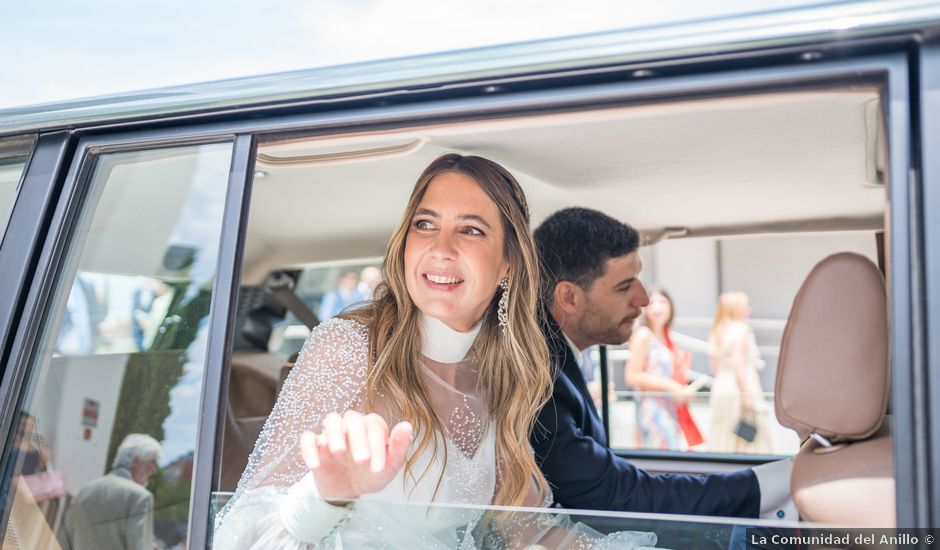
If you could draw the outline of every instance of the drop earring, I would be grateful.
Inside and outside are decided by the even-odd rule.
[[[500,282],[498,286],[502,289],[502,293],[498,303],[498,308],[497,312],[498,324],[502,329],[505,334],[508,324],[508,304],[510,284],[508,277],[504,277]]]

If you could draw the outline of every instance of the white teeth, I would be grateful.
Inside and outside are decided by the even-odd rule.
[[[452,277],[445,277],[429,274],[424,275],[429,281],[440,284],[451,284],[461,282],[462,280],[458,278]]]

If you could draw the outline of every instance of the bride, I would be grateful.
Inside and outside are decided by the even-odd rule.
[[[535,462],[528,438],[538,410],[550,394],[551,382],[547,350],[535,318],[539,270],[529,226],[529,209],[521,187],[504,168],[485,158],[447,154],[433,161],[419,177],[403,216],[389,242],[383,266],[383,281],[370,305],[321,324],[311,332],[261,434],[235,494],[216,519],[214,545],[219,548],[318,548],[407,547],[414,548],[521,547],[538,542],[550,546],[590,547],[601,536],[588,527],[561,522],[548,514],[503,514],[500,520],[486,521],[474,505],[541,506],[550,501],[549,487]],[[621,533],[617,544],[655,545],[655,534]]]

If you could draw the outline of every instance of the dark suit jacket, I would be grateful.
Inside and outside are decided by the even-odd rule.
[[[607,435],[573,354],[558,326],[550,315],[542,315],[542,328],[547,340],[555,377],[552,397],[539,414],[532,440],[537,462],[553,490],[555,502],[569,508],[640,512],[690,514],[747,517],[758,517],[760,504],[760,492],[756,477],[750,469],[714,475],[651,474],[635,467],[628,461],[615,455],[607,446]]]

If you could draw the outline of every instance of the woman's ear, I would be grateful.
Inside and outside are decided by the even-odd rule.
[[[502,281],[505,278],[509,278],[511,281],[510,272],[510,267],[508,262],[504,262],[504,263],[500,271],[498,279],[498,283]]]

